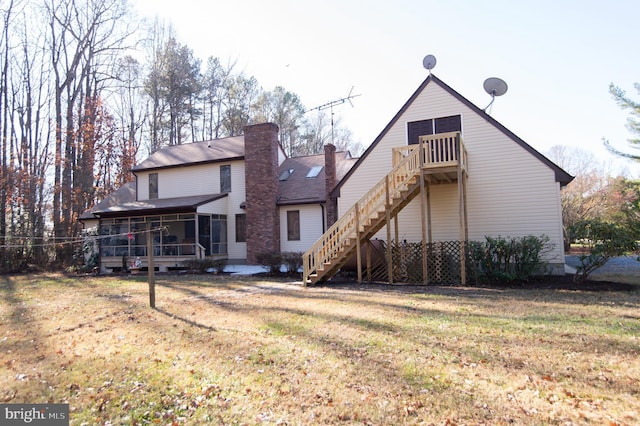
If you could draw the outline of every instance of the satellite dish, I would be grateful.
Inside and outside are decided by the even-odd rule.
[[[495,77],[490,77],[485,80],[483,84],[484,89],[492,98],[490,103],[482,110],[485,111],[494,103],[495,97],[504,95],[507,91],[508,87],[505,81],[499,78]]]
[[[494,97],[496,96],[500,96],[504,95],[507,91],[508,87],[505,81],[499,78],[494,77],[490,77],[485,80],[483,86],[485,91],[489,94]]]
[[[435,56],[430,54],[426,56],[425,56],[423,60],[423,65],[431,74],[431,71],[435,66],[437,62]]]

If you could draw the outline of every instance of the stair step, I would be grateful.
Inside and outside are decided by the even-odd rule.
[[[416,189],[416,183],[419,182],[420,176],[417,170],[396,170],[389,173],[387,179],[392,178],[399,186],[389,200],[385,201],[385,196],[384,191],[376,190],[377,192],[375,196],[380,198],[367,200],[369,206],[373,207],[377,203],[385,204],[389,202],[391,206],[383,206],[381,210],[370,211],[366,216],[362,216],[360,223],[358,227],[353,227],[354,223],[344,224],[345,228],[341,231],[357,232],[357,237],[346,238],[338,242],[333,240],[329,249],[323,252],[324,259],[319,261],[315,271],[309,275],[307,279],[313,283],[320,281],[327,277],[330,278],[337,268],[336,268],[356,246],[358,237],[365,240],[373,235],[373,230],[379,228],[381,222],[388,214],[388,208],[394,213],[403,204]]]

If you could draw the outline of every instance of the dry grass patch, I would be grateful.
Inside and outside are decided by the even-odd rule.
[[[148,307],[147,283],[140,279],[104,277],[70,278],[58,275],[2,276],[0,308],[0,397],[3,402],[68,402],[72,424],[390,424],[636,424],[640,422],[640,293],[570,292],[547,290],[502,290],[426,287],[358,286],[303,288],[298,283],[270,282],[247,278],[193,277],[158,277],[156,311]]]

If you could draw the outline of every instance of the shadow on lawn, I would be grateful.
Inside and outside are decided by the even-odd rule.
[[[184,323],[188,325],[192,326],[209,331],[214,332],[219,331],[214,327],[199,323],[195,321],[184,318],[156,306],[154,310],[170,318],[170,319],[174,319]]]

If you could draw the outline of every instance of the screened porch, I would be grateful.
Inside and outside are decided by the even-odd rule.
[[[208,256],[224,258],[227,256],[227,215],[185,213],[179,214],[108,218],[100,219],[99,230],[99,251],[102,270],[119,270],[139,258],[145,268],[147,263],[147,234],[151,228],[154,263],[159,271],[180,268],[183,260],[202,259]]]

